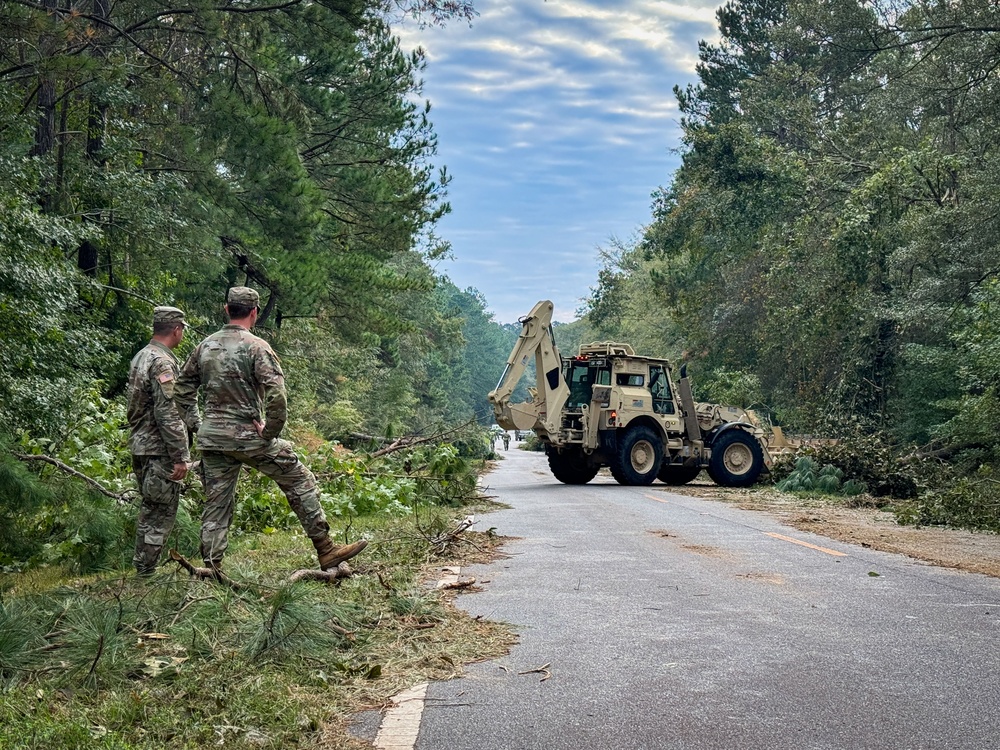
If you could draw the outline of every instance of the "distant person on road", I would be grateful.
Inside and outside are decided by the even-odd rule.
[[[363,540],[347,545],[336,545],[329,536],[329,526],[319,500],[319,490],[314,476],[297,457],[290,442],[279,438],[288,416],[283,372],[277,357],[267,342],[251,333],[259,314],[259,292],[249,287],[234,287],[229,290],[225,307],[230,323],[198,344],[182,368],[176,395],[190,421],[187,426],[197,432],[203,467],[206,498],[201,527],[201,551],[206,567],[219,571],[228,545],[228,533],[233,516],[237,483],[243,465],[250,466],[276,481],[315,547],[321,569],[329,570],[362,551],[368,542]],[[205,419],[199,423],[196,401],[199,388],[204,394]]]
[[[505,431],[502,436],[504,447],[504,451],[508,450],[511,438],[508,432]]]
[[[134,356],[130,364],[127,392],[127,419],[130,429],[128,444],[141,498],[141,502],[136,522],[136,536],[133,563],[138,573],[144,577],[154,573],[166,540],[175,522],[181,488],[181,482],[187,473],[190,460],[188,433],[175,400],[175,387],[179,373],[179,365],[173,351],[182,341],[186,326],[183,312],[176,307],[158,306],[153,310],[153,335],[148,344]]]

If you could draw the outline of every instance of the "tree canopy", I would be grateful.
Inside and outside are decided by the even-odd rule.
[[[0,374],[1,430],[45,434],[62,430],[82,396],[96,387],[108,397],[122,393],[129,358],[148,336],[151,306],[171,303],[185,309],[203,335],[219,324],[226,288],[247,283],[262,292],[260,330],[291,363],[289,370],[301,415],[335,432],[351,429],[418,429],[430,421],[473,417],[481,378],[490,371],[476,356],[498,357],[480,344],[500,332],[475,290],[460,292],[435,273],[430,264],[451,250],[435,233],[436,222],[449,211],[446,169],[435,165],[436,143],[428,103],[421,103],[422,51],[403,52],[390,24],[405,14],[428,24],[472,18],[472,3],[419,0],[194,0],[178,4],[100,0],[15,0],[0,7],[0,202],[0,335],[7,365]]]

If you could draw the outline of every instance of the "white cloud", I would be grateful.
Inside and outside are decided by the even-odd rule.
[[[480,15],[470,28],[462,24],[419,30],[412,25],[399,28],[404,48],[424,46],[428,58],[424,94],[434,105],[431,115],[439,136],[439,162],[447,164],[454,178],[449,197],[455,211],[443,220],[438,232],[453,242],[455,259],[442,268],[459,287],[475,286],[484,293],[501,322],[523,315],[538,298],[553,298],[559,320],[569,320],[597,278],[597,250],[614,236],[629,236],[649,220],[650,192],[667,182],[677,163],[679,113],[672,89],[693,82],[699,38],[714,38],[716,2],[703,0],[510,0],[501,3],[477,0]]]

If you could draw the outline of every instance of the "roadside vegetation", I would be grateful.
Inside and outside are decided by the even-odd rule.
[[[434,588],[441,566],[491,560],[501,539],[463,521],[485,507],[475,488],[487,441],[482,430],[471,426],[456,434],[457,442],[481,446],[478,456],[465,454],[453,443],[435,441],[396,450],[378,457],[322,442],[307,457],[321,482],[323,503],[338,539],[368,538],[369,548],[351,563],[354,574],[333,584],[289,580],[294,570],[316,568],[313,550],[274,484],[247,475],[242,481],[227,574],[236,587],[189,577],[177,564],[165,561],[152,578],[137,578],[131,568],[135,513],[125,468],[113,461],[97,466],[76,460],[107,493],[49,463],[41,471],[7,453],[0,464],[0,488],[6,500],[2,528],[5,571],[0,577],[0,746],[7,748],[139,748],[228,746],[240,748],[355,747],[345,728],[352,711],[380,706],[399,690],[426,679],[446,679],[461,672],[463,664],[504,654],[513,637],[503,626],[471,619],[450,605],[452,593]],[[197,562],[200,486],[192,480],[184,494],[177,526],[167,545]]]
[[[352,747],[345,725],[352,711],[382,706],[394,693],[426,679],[447,679],[461,672],[463,664],[500,655],[511,645],[511,635],[499,625],[474,620],[452,608],[446,594],[429,587],[424,579],[437,565],[487,558],[496,540],[483,533],[467,532],[446,544],[434,539],[454,525],[454,514],[427,508],[406,516],[356,521],[351,530],[373,539],[352,577],[337,585],[287,581],[288,571],[309,565],[306,539],[283,532],[244,538],[231,554],[230,576],[241,584],[240,591],[194,579],[167,566],[149,580],[118,571],[66,578],[49,568],[25,575],[4,591],[0,612],[0,745],[7,748],[140,748],[228,746],[242,748]]]

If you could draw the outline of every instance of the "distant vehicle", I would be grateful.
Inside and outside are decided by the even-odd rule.
[[[526,440],[529,436],[533,434],[531,430],[515,430],[514,433],[515,440],[520,441]]]
[[[601,342],[581,346],[576,357],[562,357],[555,345],[551,323],[553,304],[548,300],[539,302],[522,321],[523,328],[496,389],[489,394],[497,423],[522,435],[532,430],[544,445],[554,478],[566,484],[586,484],[606,465],[620,485],[646,486],[658,478],[669,486],[690,483],[703,468],[716,483],[728,487],[747,487],[770,467],[772,455],[794,449],[775,427],[769,435],[753,412],[742,408],[694,401],[689,380],[683,367],[676,382],[671,376],[671,365],[667,360],[636,355],[628,344]],[[536,387],[529,390],[532,401],[512,404],[510,398],[532,355],[536,365]]]

